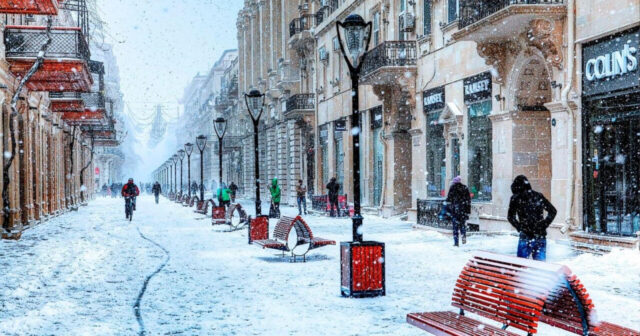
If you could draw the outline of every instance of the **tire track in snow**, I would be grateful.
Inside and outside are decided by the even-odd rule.
[[[140,305],[143,297],[146,291],[148,285],[151,279],[156,275],[166,266],[170,259],[170,252],[165,248],[161,245],[154,241],[146,237],[140,230],[139,226],[135,226],[140,236],[141,237],[159,248],[166,254],[165,259],[163,263],[153,272],[146,277],[142,287],[139,292],[138,296],[134,305],[133,308],[140,330],[138,334],[140,336],[146,335],[146,332],[143,319],[140,310]]]

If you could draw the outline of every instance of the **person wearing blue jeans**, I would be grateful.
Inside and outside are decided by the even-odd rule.
[[[296,186],[297,202],[299,213],[298,215],[301,216],[303,213],[303,209],[304,207],[304,212],[305,216],[307,214],[306,199],[306,195],[307,191],[306,186],[303,185],[303,181],[302,180],[298,180],[298,185]]]
[[[546,261],[546,231],[548,227],[553,221],[557,213],[555,207],[540,193],[533,190],[527,178],[523,175],[518,175],[511,186],[513,194],[510,201],[508,213],[508,220],[511,224],[519,233],[519,240],[517,252],[517,256],[523,258],[527,258],[531,257],[535,260]],[[546,211],[546,217],[543,215]]]

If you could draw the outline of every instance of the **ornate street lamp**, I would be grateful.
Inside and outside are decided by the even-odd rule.
[[[186,154],[184,150],[180,149],[177,153],[178,153],[178,157],[180,161],[180,191],[181,197],[183,194],[183,160]]]
[[[206,147],[207,137],[203,135],[201,135],[196,138],[196,144],[200,152],[200,200],[204,202],[204,195],[203,174],[203,166],[204,168],[203,161],[203,153]]]
[[[256,188],[256,193],[255,206],[256,216],[261,216],[260,184],[259,176],[259,158],[258,135],[258,130],[259,120],[263,111],[265,98],[265,95],[256,89],[252,89],[247,95],[245,92],[245,102],[253,123],[254,133],[254,168]]]
[[[190,174],[191,170],[190,165],[190,157],[193,151],[193,144],[191,143],[187,143],[184,145],[186,154],[188,159],[188,183],[187,187],[188,191],[189,199],[191,199],[191,187]]]
[[[384,258],[384,243],[370,241],[364,242],[362,230],[363,220],[361,212],[360,167],[360,136],[361,132],[358,87],[361,70],[367,55],[370,41],[372,26],[372,22],[365,22],[363,18],[356,14],[351,14],[342,22],[337,22],[336,28],[341,52],[349,69],[352,85],[352,108],[351,121],[352,147],[354,214],[352,218],[352,242],[341,242],[341,265],[342,271],[341,292],[342,296],[361,297],[385,295]],[[355,249],[359,250],[357,254],[352,253]]]
[[[214,130],[218,138],[219,152],[218,154],[219,158],[219,185],[222,186],[223,172],[222,164],[223,152],[223,139],[225,135],[227,128],[227,121],[223,117],[219,117],[214,120]]]

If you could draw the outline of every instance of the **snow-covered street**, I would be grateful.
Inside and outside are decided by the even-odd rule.
[[[211,226],[210,219],[163,198],[157,206],[150,196],[140,197],[133,222],[124,221],[123,199],[99,198],[77,212],[66,214],[27,231],[20,241],[0,241],[0,335],[134,335],[140,331],[133,307],[145,280],[168,259],[168,263],[150,281],[139,306],[147,335],[427,335],[404,321],[407,313],[419,311],[453,310],[450,304],[453,285],[462,267],[475,250],[485,250],[515,255],[516,237],[507,235],[489,236],[470,236],[468,244],[461,248],[454,248],[450,237],[431,231],[413,230],[411,223],[365,215],[364,238],[386,242],[386,297],[366,299],[347,299],[340,296],[339,249],[335,245],[312,251],[306,263],[291,263],[276,252],[247,244],[247,231],[224,232],[227,226]],[[566,246],[550,242],[548,261],[566,264],[579,276],[593,299],[599,318],[634,329],[640,329],[640,257],[637,251],[617,250],[605,256],[576,255]],[[351,239],[351,221],[308,215],[307,220],[315,235],[341,242]],[[541,327],[539,335],[570,335],[549,327]],[[294,215],[298,210],[283,206],[283,214]],[[146,237],[162,246],[169,253],[140,236],[138,229]],[[245,202],[246,208],[252,213],[252,203]],[[272,219],[270,230],[276,225]]]

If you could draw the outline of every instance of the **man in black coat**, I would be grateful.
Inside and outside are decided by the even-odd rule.
[[[523,175],[518,175],[511,186],[513,194],[510,201],[508,213],[508,220],[511,224],[519,233],[519,239],[517,257],[528,258],[532,256],[534,260],[546,261],[546,230],[553,221],[557,213],[556,208],[540,193],[533,190],[527,178]],[[547,216],[543,216],[546,210]]]
[[[152,192],[154,195],[156,204],[158,204],[159,200],[159,195],[161,194],[162,190],[161,185],[156,181],[153,186],[152,188]]]
[[[328,190],[328,194],[330,205],[330,216],[332,217],[339,216],[339,211],[338,196],[340,188],[340,184],[338,183],[337,182],[335,177],[332,177],[326,187]],[[334,212],[334,207],[338,213]]]
[[[447,196],[446,203],[447,211],[450,215],[452,219],[454,242],[454,246],[459,246],[459,233],[462,237],[462,243],[466,245],[466,222],[469,218],[469,215],[471,211],[471,200],[469,188],[461,182],[461,177],[458,176],[453,179]]]

